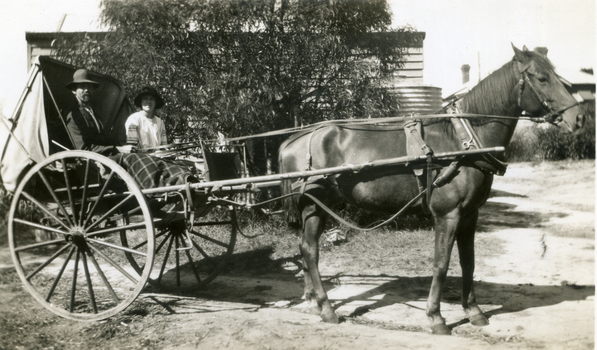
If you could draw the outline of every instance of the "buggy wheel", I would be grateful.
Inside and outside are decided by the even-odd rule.
[[[213,207],[207,210],[208,214],[202,216],[201,220],[196,220],[192,229],[188,230],[184,221],[172,222],[157,230],[155,255],[156,265],[148,280],[149,284],[162,291],[177,292],[196,290],[210,282],[223,271],[233,252],[236,241],[237,231],[236,213],[234,208]],[[130,263],[139,273],[143,266],[139,261],[138,257],[131,254],[127,254]],[[123,236],[121,243],[134,249],[145,244],[145,242],[132,242]]]
[[[99,154],[85,151],[67,151],[52,155],[28,171],[20,183],[14,195],[9,213],[8,234],[11,254],[18,274],[28,292],[48,310],[66,318],[80,320],[100,320],[114,315],[129,306],[137,297],[145,285],[150,273],[154,257],[154,229],[152,215],[143,194],[133,178],[114,161]],[[144,267],[138,274],[126,264],[125,253],[137,255],[144,263]],[[132,249],[119,244],[122,233],[133,240],[142,235],[146,245]],[[117,228],[117,223],[125,212],[128,216],[135,215],[141,219],[136,223]]]

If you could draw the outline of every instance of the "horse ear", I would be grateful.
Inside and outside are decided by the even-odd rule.
[[[524,52],[519,49],[515,47],[513,43],[511,43],[513,49],[515,54],[514,59],[520,62],[524,62],[525,58],[523,53]],[[526,46],[525,47],[524,45],[523,50],[527,51]]]
[[[527,45],[523,45],[523,51],[529,51],[527,47],[525,46]]]

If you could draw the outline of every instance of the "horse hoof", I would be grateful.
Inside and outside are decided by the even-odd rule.
[[[336,324],[340,323],[340,319],[339,318],[335,313],[333,313],[330,315],[324,315],[323,313],[320,315],[323,321],[327,323]]]
[[[320,315],[320,316],[324,322],[328,323],[337,324],[340,322],[339,318],[331,307],[326,307],[324,304],[323,310]]]
[[[482,314],[479,314],[469,317],[469,320],[472,325],[480,327],[489,325],[489,322],[487,318]]]
[[[449,327],[448,327],[444,324],[436,324],[438,325],[431,326],[431,328],[432,334],[437,335],[451,335],[451,331]]]
[[[315,306],[311,306],[309,309],[309,313],[315,315],[320,315],[322,312],[322,308],[316,305]]]

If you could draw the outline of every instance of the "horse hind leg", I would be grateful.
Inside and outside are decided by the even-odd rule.
[[[319,314],[324,321],[330,323],[339,323],[339,319],[333,309],[323,286],[318,266],[319,258],[319,239],[323,231],[326,218],[321,209],[314,204],[307,204],[302,208],[303,224],[303,231],[300,249],[303,258],[304,268],[305,290],[305,299],[312,304],[311,312]]]
[[[475,267],[474,256],[474,239],[478,215],[478,211],[476,211],[468,217],[462,219],[460,228],[456,237],[457,242],[462,273],[462,305],[471,324],[475,326],[485,326],[489,324],[488,320],[479,307],[478,307],[474,290],[473,277]]]

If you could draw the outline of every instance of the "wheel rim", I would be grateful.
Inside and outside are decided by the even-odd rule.
[[[236,241],[237,229],[236,214],[234,209],[220,208],[213,208],[209,214],[196,221],[192,230],[186,231],[185,222],[171,223],[157,232],[155,256],[156,264],[148,280],[149,284],[163,291],[178,292],[188,291],[197,289],[209,283],[223,271],[233,252]],[[131,254],[127,254],[130,263],[136,271],[141,272],[143,266],[137,257]],[[132,242],[121,236],[122,245],[134,248],[145,243],[143,242]]]
[[[10,249],[17,272],[29,293],[47,309],[66,318],[82,320],[97,320],[109,317],[123,310],[135,300],[147,281],[153,264],[154,254],[154,231],[152,215],[141,191],[132,177],[114,161],[95,153],[83,151],[70,151],[55,154],[35,166],[26,174],[15,192],[9,215],[8,230]],[[133,239],[141,235],[147,243],[133,250],[120,244],[121,234]],[[138,274],[126,262],[125,253],[138,256],[144,266]],[[137,222],[121,227],[116,226],[123,213],[139,218]]]

